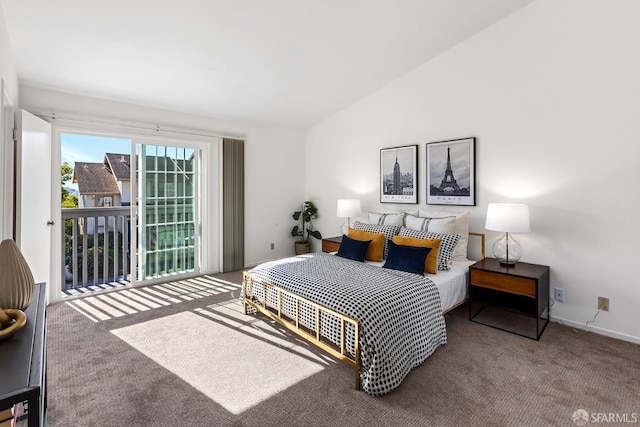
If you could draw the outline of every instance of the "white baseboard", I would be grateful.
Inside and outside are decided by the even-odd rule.
[[[624,334],[617,332],[594,326],[589,325],[586,329],[588,332],[592,332],[597,334],[606,336],[637,344],[640,344],[640,337],[635,337],[630,335]],[[556,322],[579,329],[583,331],[585,330],[585,324],[571,320],[561,318],[554,316],[550,316],[550,320],[553,322]]]

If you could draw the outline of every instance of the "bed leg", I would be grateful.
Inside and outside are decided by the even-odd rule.
[[[360,350],[359,346],[360,338],[360,325],[358,321],[355,325],[354,332],[355,340],[354,344],[355,374],[355,387],[356,391],[361,391],[360,370]]]

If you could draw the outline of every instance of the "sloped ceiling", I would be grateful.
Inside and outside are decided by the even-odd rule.
[[[21,84],[54,89],[89,96],[226,119],[266,123],[304,129],[331,115],[526,5],[533,0],[185,0],[178,1],[86,0],[0,0],[4,14]]]

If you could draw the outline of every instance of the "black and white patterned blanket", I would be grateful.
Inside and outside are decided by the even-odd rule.
[[[279,286],[296,294],[360,321],[361,387],[367,394],[378,395],[388,393],[398,386],[411,369],[418,366],[440,346],[448,342],[438,289],[430,279],[413,274],[376,267],[324,253],[314,253],[261,264],[250,271],[253,276]],[[328,338],[336,344],[339,339],[339,321],[330,322],[332,330]],[[315,328],[313,316],[307,315],[305,322],[307,327]],[[253,295],[262,298],[262,287],[253,289]],[[290,307],[294,304],[285,300],[283,305]],[[268,299],[273,306],[275,300]],[[326,326],[323,318],[323,331]]]

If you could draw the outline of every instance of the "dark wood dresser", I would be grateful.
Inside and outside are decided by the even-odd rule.
[[[11,408],[14,405],[26,401],[28,402],[28,427],[46,426],[46,382],[45,378],[46,372],[46,285],[42,283],[35,285],[34,295],[31,304],[25,311],[27,322],[25,326],[5,341],[0,341],[0,410]]]

